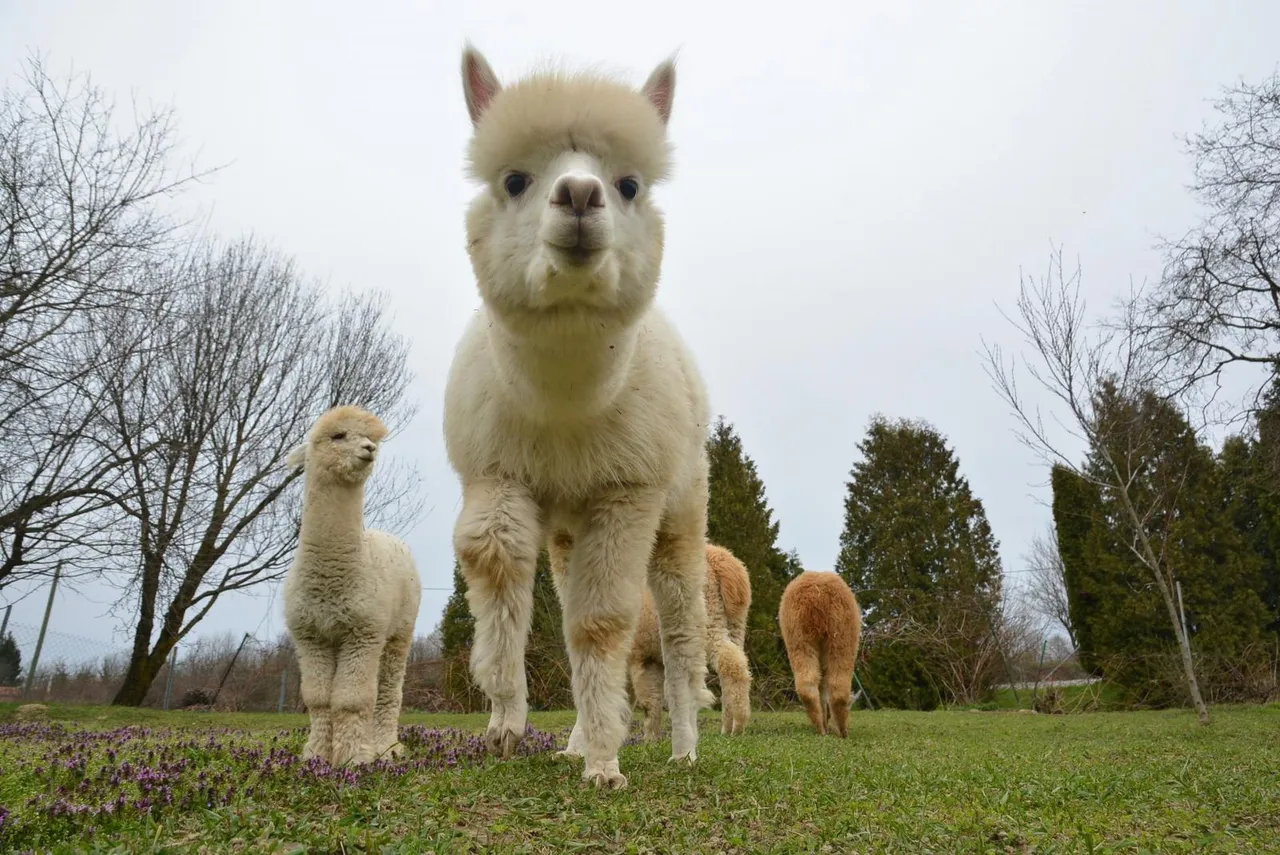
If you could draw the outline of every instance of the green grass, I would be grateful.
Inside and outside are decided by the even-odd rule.
[[[581,766],[544,752],[503,762],[487,759],[441,771],[374,772],[347,786],[297,769],[267,773],[244,750],[265,742],[290,753],[301,747],[305,716],[180,713],[93,708],[53,708],[53,718],[67,726],[22,737],[0,727],[0,803],[12,813],[0,834],[0,849],[70,852],[740,852],[1280,852],[1280,706],[1216,708],[1212,726],[1202,729],[1186,711],[1035,715],[1004,712],[855,712],[849,739],[819,738],[801,713],[754,714],[745,737],[727,738],[718,734],[718,713],[705,713],[699,761],[693,769],[666,763],[670,745],[625,747],[620,759],[631,786],[622,792],[598,792],[579,781]],[[191,760],[183,781],[204,770],[238,786],[226,804],[98,816],[42,817],[25,806],[38,793],[54,798],[57,785],[119,768],[79,730],[109,730],[135,724],[155,730],[125,733],[115,762],[158,763],[156,746],[169,745]],[[481,731],[485,716],[406,715],[405,723]],[[531,724],[564,742],[572,713],[534,713]],[[59,772],[51,784],[50,761],[81,763],[83,771]],[[13,705],[0,706],[0,722],[12,717]]]

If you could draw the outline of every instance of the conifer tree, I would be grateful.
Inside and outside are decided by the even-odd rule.
[[[0,686],[14,686],[18,685],[22,670],[21,661],[21,652],[17,645],[12,633],[7,633],[0,641]]]
[[[1134,551],[1135,536],[1125,521],[1123,502],[1154,510],[1145,517],[1144,536],[1161,546],[1162,571],[1181,588],[1188,640],[1198,663],[1201,691],[1210,696],[1227,697],[1247,655],[1258,650],[1269,619],[1263,600],[1263,561],[1238,528],[1247,513],[1248,483],[1231,485],[1232,476],[1249,469],[1247,444],[1228,441],[1220,461],[1198,439],[1184,416],[1172,403],[1150,391],[1126,396],[1113,384],[1104,384],[1095,403],[1098,423],[1111,428],[1097,432],[1098,442],[1125,441],[1137,433],[1144,437],[1125,493],[1096,486],[1105,482],[1104,460],[1119,457],[1120,449],[1092,448],[1080,475],[1055,467],[1053,480],[1055,521],[1067,570],[1068,595],[1081,644],[1081,663],[1127,690],[1133,700],[1154,704],[1182,703],[1187,690],[1178,665],[1178,638],[1149,570]]]
[[[991,625],[999,611],[1002,567],[982,503],[974,497],[943,437],[927,423],[876,417],[858,446],[863,458],[853,465],[845,502],[845,522],[836,569],[855,592],[862,607],[867,635],[887,640],[868,651],[863,684],[879,704],[931,710],[941,702],[948,680],[940,671],[967,656],[977,656],[995,641]],[[997,658],[974,659],[986,670],[972,675],[985,687],[998,675]],[[949,663],[937,663],[936,644],[944,643]]]
[[[764,485],[733,426],[721,416],[714,425],[707,444],[710,464],[708,518],[708,540],[729,550],[747,567],[752,585],[752,601],[748,617],[746,648],[753,672],[753,690],[761,700],[771,703],[779,702],[790,690],[791,682],[789,666],[777,621],[778,608],[784,586],[800,569],[797,555],[784,553],[777,547],[779,527],[767,502]]]

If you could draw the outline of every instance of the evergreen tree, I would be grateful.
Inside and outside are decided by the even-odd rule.
[[[1268,634],[1280,633],[1280,373],[1273,380],[1254,419],[1254,430],[1248,434],[1227,438],[1220,456],[1228,508],[1236,528],[1250,548],[1257,556],[1261,565],[1263,599],[1270,617],[1267,628]]]
[[[776,545],[779,527],[767,502],[764,485],[758,474],[755,463],[746,453],[732,425],[721,416],[714,425],[707,446],[710,466],[708,516],[708,540],[731,551],[748,568],[752,589],[752,601],[748,616],[746,645],[753,672],[753,691],[760,698],[776,703],[788,694],[792,685],[789,666],[777,621],[778,607],[785,584],[799,571],[798,556],[781,552]]]
[[[1248,516],[1246,496],[1231,488],[1230,473],[1245,465],[1247,450],[1229,441],[1220,462],[1198,439],[1181,412],[1167,400],[1149,392],[1126,398],[1114,384],[1104,384],[1095,403],[1099,442],[1117,442],[1109,454],[1114,461],[1125,450],[1141,449],[1141,459],[1127,462],[1134,475],[1124,493],[1106,485],[1114,481],[1101,448],[1093,448],[1079,476],[1060,469],[1054,471],[1054,514],[1067,573],[1068,594],[1081,644],[1082,663],[1129,691],[1133,699],[1156,704],[1181,703],[1187,691],[1178,663],[1175,632],[1150,570],[1134,553],[1136,535],[1121,504],[1126,501],[1143,510],[1146,537],[1158,547],[1163,570],[1181,585],[1188,632],[1204,693],[1222,697],[1245,652],[1258,647],[1269,619],[1263,601],[1262,561],[1240,534],[1241,519]],[[1141,444],[1132,442],[1135,435],[1145,437]]]
[[[1099,548],[1101,501],[1099,490],[1093,483],[1056,463],[1051,470],[1052,510],[1058,548],[1063,564],[1069,612],[1077,646],[1077,655],[1083,669],[1095,675],[1100,673],[1095,650],[1093,631],[1096,616],[1101,604],[1109,594],[1101,588],[1121,581],[1112,574],[1099,572],[1101,559]]]
[[[982,503],[974,497],[946,440],[928,424],[903,420],[892,422],[876,417],[858,448],[863,456],[852,468],[845,504],[845,521],[836,568],[859,598],[868,635],[889,633],[894,639],[870,651],[862,682],[878,704],[931,710],[942,701],[942,680],[928,646],[917,633],[910,638],[893,636],[901,626],[926,628],[948,644],[948,656],[965,656],[964,649],[992,643],[992,621],[999,612],[1002,567]],[[980,676],[988,683],[997,675],[994,671]]]
[[[12,633],[7,633],[0,641],[0,686],[18,686],[21,677],[22,667],[21,663],[22,659],[20,650],[17,645]]]
[[[443,652],[446,657],[454,656],[472,645],[474,631],[474,620],[470,612],[466,597],[466,584],[461,574],[459,562],[455,559],[453,574],[453,590],[447,602],[440,625]]]

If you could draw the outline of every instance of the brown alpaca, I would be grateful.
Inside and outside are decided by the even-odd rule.
[[[748,570],[728,549],[709,543],[706,548],[708,570],[704,589],[707,617],[707,662],[719,677],[721,688],[722,734],[743,734],[749,716],[751,675],[744,648],[747,613],[752,599]],[[664,672],[658,619],[651,594],[646,588],[640,617],[629,660],[631,683],[638,703],[645,712],[644,732],[646,741],[655,742],[661,738]]]
[[[861,613],[855,597],[845,582],[836,573],[804,571],[789,583],[781,598],[779,620],[795,681],[796,690],[818,732],[825,735],[829,727],[845,738],[854,670],[861,630]]]

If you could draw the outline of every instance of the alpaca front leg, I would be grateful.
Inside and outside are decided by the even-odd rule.
[[[333,723],[332,750],[332,766],[369,763],[373,758],[372,737],[372,717],[377,694],[379,661],[384,643],[378,638],[357,636],[348,639],[339,650],[331,698]]]
[[[454,545],[467,587],[466,597],[475,622],[471,662],[472,677],[490,700],[492,713],[484,741],[489,752],[509,759],[527,732],[527,680],[525,670],[525,651],[532,618],[533,587],[541,524],[539,508],[527,490],[511,481],[487,480],[470,483],[464,489],[463,508],[455,526]]]
[[[567,573],[569,557],[573,546],[573,538],[569,532],[562,530],[556,530],[547,542],[549,562],[553,584],[563,615],[565,611],[565,593],[563,589],[563,581]],[[556,757],[573,758],[584,757],[586,749],[580,716],[575,715],[575,719],[566,748],[555,753]]]
[[[337,660],[335,651],[326,645],[314,644],[296,637],[295,642],[301,678],[301,695],[309,716],[309,735],[301,755],[304,761],[317,757],[332,763],[332,729],[331,698]]]
[[[412,640],[410,635],[406,634],[389,639],[382,653],[379,670],[377,692],[373,715],[373,748],[375,759],[399,757],[403,752],[403,746],[399,743],[398,724],[403,696],[403,684],[409,648]]]
[[[702,528],[691,527],[684,533],[660,533],[654,551],[649,580],[659,618],[663,659],[666,672],[666,696],[672,724],[672,760],[696,761],[698,709],[711,706],[715,699],[706,686],[707,663],[706,610],[703,592],[706,573],[705,540],[695,533]]]
[[[573,693],[585,743],[586,762],[583,777],[599,787],[622,788],[628,783],[618,764],[618,751],[626,736],[631,711],[626,692],[627,664],[641,607],[647,559],[651,551],[661,510],[662,493],[657,490],[617,489],[593,500],[585,516],[589,523],[576,542],[562,584],[564,591],[564,623],[572,670]]]

